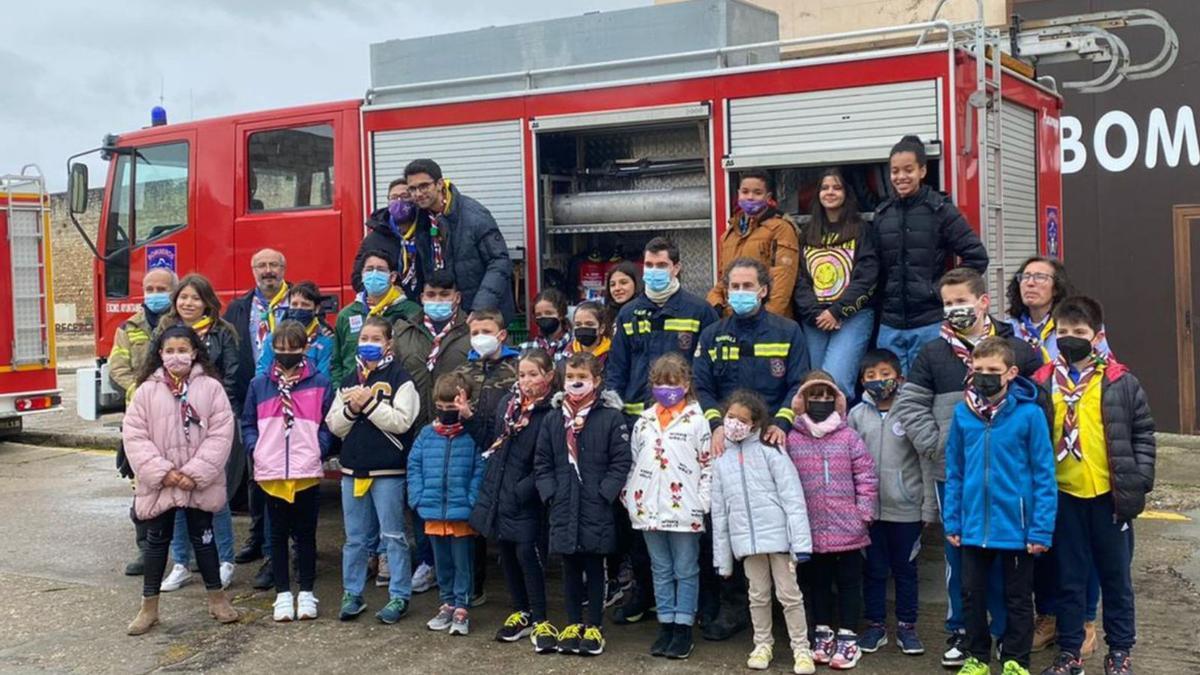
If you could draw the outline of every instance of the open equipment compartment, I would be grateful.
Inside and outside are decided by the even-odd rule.
[[[537,161],[536,187],[543,287],[556,286],[565,291],[571,303],[600,298],[607,269],[624,258],[640,264],[642,249],[650,239],[662,235],[670,238],[679,246],[686,265],[680,281],[685,289],[703,296],[712,285],[714,259],[712,185],[709,106],[703,103],[581,115],[554,116],[532,120]]]

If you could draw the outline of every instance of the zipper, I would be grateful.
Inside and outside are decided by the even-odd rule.
[[[452,439],[447,436],[445,447],[442,477],[442,520],[448,520],[447,516],[448,512],[448,478]]]
[[[1021,522],[1023,530],[1026,529],[1025,506],[1023,496],[1019,501]]]
[[[989,485],[990,485],[990,432],[993,424],[990,419],[986,424],[985,428],[984,445],[984,482],[983,486],[985,511],[984,512],[984,533],[982,547],[987,548],[990,526],[990,513],[991,505]]]
[[[749,498],[749,492],[747,484],[744,466],[745,456],[743,449],[739,443],[738,454],[739,452],[739,464],[740,476],[743,489],[743,495],[744,501],[750,533],[751,545],[751,554],[757,554],[756,541],[752,511]]]

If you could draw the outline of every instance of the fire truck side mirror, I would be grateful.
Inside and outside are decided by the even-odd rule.
[[[88,166],[81,162],[71,164],[69,182],[70,209],[72,213],[81,214],[87,210],[89,181],[88,180]]]

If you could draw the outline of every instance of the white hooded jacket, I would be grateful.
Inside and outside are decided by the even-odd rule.
[[[636,421],[631,442],[633,462],[621,500],[628,511],[633,528],[637,530],[702,533],[704,526],[704,516],[709,511],[712,461],[710,427],[698,402],[692,401],[664,429],[659,421],[657,404],[645,410]]]

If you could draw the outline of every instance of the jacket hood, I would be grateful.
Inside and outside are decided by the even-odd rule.
[[[499,360],[520,355],[520,351],[504,343],[500,348]],[[483,358],[473,348],[468,351],[467,360],[470,361],[478,361]]]
[[[821,385],[829,386],[835,390],[835,410],[839,416],[845,419],[847,412],[847,400],[843,393],[833,380],[815,379],[802,385],[793,399],[791,403],[792,410],[799,416],[806,414],[806,403],[804,399],[805,392]]]
[[[1036,385],[1030,380],[1022,376],[1017,376],[1009,385],[1007,397],[1015,400],[1020,403],[1029,402],[1036,402],[1038,397],[1038,390]]]
[[[389,222],[390,214],[387,205],[372,212],[369,217],[365,225],[372,230],[382,235],[398,240],[400,239],[391,227]],[[400,224],[401,227],[407,226],[412,224],[412,222]],[[414,205],[414,213],[416,213],[416,209]]]
[[[608,389],[601,390],[601,392],[598,400],[601,406],[617,410],[622,411],[624,407],[619,395]],[[555,408],[561,408],[566,394],[561,391],[555,394],[551,400],[551,406]]]

